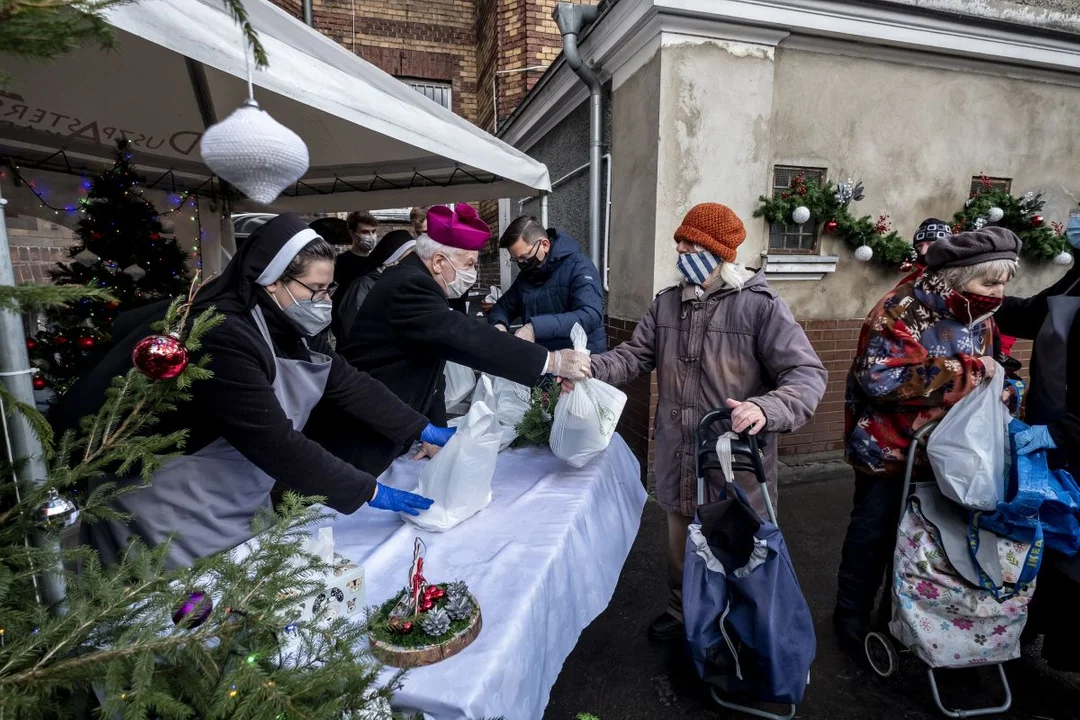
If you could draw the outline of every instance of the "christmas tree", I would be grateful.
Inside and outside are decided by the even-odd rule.
[[[152,432],[159,416],[184,399],[190,386],[211,376],[203,359],[188,363],[176,378],[156,381],[134,369],[115,380],[100,413],[84,420],[80,431],[53,438],[44,418],[0,387],[0,400],[6,417],[24,416],[42,442],[48,467],[45,478],[15,480],[26,465],[20,461],[0,462],[0,718],[27,719],[96,716],[112,718],[171,718],[289,720],[304,718],[333,720],[390,719],[389,696],[397,680],[380,688],[376,681],[381,668],[358,650],[366,625],[323,616],[304,622],[293,619],[295,604],[316,594],[329,567],[301,549],[312,525],[322,520],[318,510],[295,496],[287,496],[281,508],[257,520],[258,546],[241,563],[224,554],[202,560],[191,569],[167,570],[164,563],[167,544],[151,550],[135,543],[116,565],[103,567],[93,549],[56,542],[59,533],[73,524],[117,516],[108,507],[119,490],[106,484],[80,498],[78,509],[67,499],[73,489],[106,471],[141,474],[145,479],[184,442],[186,432],[158,436]],[[185,303],[174,302],[161,329],[174,332],[190,351],[198,351],[201,338],[219,319],[208,312],[188,322]],[[27,311],[34,302],[53,305],[70,299],[75,288],[0,288],[0,311]],[[59,579],[66,588],[62,601],[49,607],[44,582]]]
[[[27,341],[33,363],[40,371],[35,380],[38,390],[49,386],[61,394],[91,366],[97,356],[95,349],[109,341],[111,324],[117,313],[183,293],[189,282],[186,255],[174,239],[167,237],[159,213],[143,194],[144,182],[135,169],[129,141],[121,139],[117,146],[115,164],[91,181],[84,181],[86,197],[80,200],[77,208],[81,215],[77,228],[79,242],[70,247],[69,260],[58,264],[51,274],[55,284],[91,287],[106,291],[111,298],[86,297],[47,312],[43,328]]]

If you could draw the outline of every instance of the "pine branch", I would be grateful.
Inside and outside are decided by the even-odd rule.
[[[17,312],[30,312],[59,307],[71,302],[86,299],[102,302],[107,302],[113,299],[106,291],[87,287],[46,285],[24,285],[18,287],[0,286],[0,310],[7,310]]]
[[[225,5],[236,22],[241,26],[245,38],[252,52],[258,69],[266,69],[269,65],[268,56],[262,45],[258,35],[251,24],[248,14],[241,0],[224,0]]]

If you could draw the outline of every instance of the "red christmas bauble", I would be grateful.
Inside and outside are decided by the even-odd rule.
[[[411,632],[413,628],[412,622],[408,621],[402,623],[400,627],[400,632],[403,634],[407,634]]]
[[[154,232],[149,235],[151,240],[157,240],[161,237],[158,233]]]
[[[1031,217],[1031,225],[1034,227],[1041,227],[1044,223],[1044,219],[1041,215],[1036,215]]]
[[[914,269],[914,265],[909,261],[904,261],[900,266],[900,270],[903,272],[909,272]]]
[[[94,338],[89,336],[83,336],[77,339],[77,343],[78,347],[82,349],[92,349],[96,343]]]
[[[422,600],[420,607],[421,612],[427,612],[431,610],[434,606],[434,601],[429,598],[425,598],[427,599]]]
[[[103,235],[99,232],[95,231],[91,233],[92,240],[93,239],[100,239]]]
[[[35,390],[42,390],[46,388],[48,384],[45,379],[39,376],[35,376],[32,380],[32,385]]]
[[[838,223],[834,220],[829,220],[824,227],[824,231],[830,234],[835,232],[838,227]]]
[[[182,373],[188,362],[188,353],[183,344],[176,337],[164,335],[156,335],[144,338],[135,347],[132,353],[132,360],[135,367],[143,374],[153,380],[166,380],[174,378]]]
[[[58,346],[62,346],[68,343],[68,339],[62,335],[56,335],[53,339],[53,343]]]
[[[437,601],[443,598],[446,594],[445,590],[441,588],[436,587],[432,595],[433,599]]]
[[[26,346],[28,350],[33,350],[37,347],[37,343],[35,339],[31,338],[26,338]]]
[[[117,301],[113,300],[106,303],[105,307],[107,310],[114,311],[118,309],[121,304]]]

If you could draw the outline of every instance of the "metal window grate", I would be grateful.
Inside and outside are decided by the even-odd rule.
[[[818,229],[817,222],[813,219],[802,225],[791,224],[786,227],[776,224],[770,226],[769,245],[770,252],[791,253],[813,253],[817,252]],[[789,189],[795,177],[801,173],[805,182],[809,185],[821,186],[825,179],[826,169],[788,166],[776,166],[774,170],[773,193],[781,193]]]
[[[1007,193],[1011,193],[1011,178],[988,178],[993,191],[1001,191]],[[983,191],[982,176],[973,176],[971,184],[970,193],[977,194]]]
[[[404,81],[412,88],[437,103],[448,109],[452,109],[452,86],[448,83],[443,83],[412,81]]]

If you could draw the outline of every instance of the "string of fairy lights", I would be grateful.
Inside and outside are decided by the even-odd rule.
[[[155,219],[176,215],[183,217],[180,213],[188,212],[187,218],[194,226],[189,255],[197,269],[202,267],[201,245],[207,234],[201,222],[200,207],[198,200],[198,192],[209,180],[194,189],[180,191],[169,195],[166,199],[172,207],[165,210],[160,210],[138,192],[139,198],[155,211]],[[87,196],[92,186],[92,181],[85,177],[80,178],[79,192],[81,196],[75,204],[68,204],[61,207],[52,204],[46,197],[46,190],[35,181],[26,177],[17,163],[7,158],[0,170],[0,179],[8,179],[9,171],[16,187],[25,187],[36,197],[40,208],[50,210],[57,216],[64,214],[71,216],[85,212],[90,201]],[[180,240],[180,230],[174,227],[173,234]],[[135,181],[134,188],[143,188],[141,183]]]

